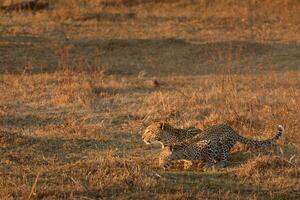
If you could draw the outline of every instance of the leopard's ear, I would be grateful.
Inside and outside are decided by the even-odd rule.
[[[160,122],[159,125],[160,129],[162,129],[162,131],[165,127],[165,122]]]

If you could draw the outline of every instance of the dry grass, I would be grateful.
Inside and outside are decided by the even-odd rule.
[[[53,9],[36,13],[0,13],[0,175],[0,199],[296,199],[300,196],[299,170],[300,125],[299,18],[299,2],[294,0],[258,1],[189,1],[132,1],[121,0],[117,1],[66,1],[52,2]],[[228,123],[245,136],[257,138],[269,138],[276,133],[278,123],[286,126],[286,134],[276,147],[263,150],[253,150],[241,145],[236,146],[230,158],[230,166],[224,169],[208,168],[179,162],[173,170],[165,172],[159,168],[158,150],[147,147],[141,142],[141,132],[145,126],[156,120],[165,120],[177,127],[197,127],[203,129],[217,123]]]
[[[13,197],[17,198],[28,196],[38,173],[40,174],[35,187],[35,198],[77,198],[81,197],[96,198],[165,198],[169,199],[194,197],[217,198],[227,194],[227,199],[238,198],[269,198],[273,197],[294,198],[299,194],[299,158],[296,150],[299,146],[299,83],[299,72],[262,75],[251,75],[227,76],[221,75],[161,77],[159,87],[151,84],[148,77],[138,78],[131,76],[104,75],[96,71],[93,75],[83,72],[58,72],[54,74],[22,75],[1,75],[2,82],[10,86],[10,90],[1,86],[1,173],[1,188],[5,188],[1,194],[3,198]],[[158,168],[157,150],[147,148],[141,141],[140,129],[155,120],[166,120],[179,127],[195,126],[204,128],[216,123],[229,123],[246,136],[260,138],[268,138],[275,134],[277,124],[282,124],[287,128],[287,132],[279,147],[274,150],[258,151],[247,150],[241,146],[237,146],[231,158],[231,165],[225,169],[204,169],[200,166],[192,169],[174,169],[170,172],[163,172]],[[260,154],[272,153],[275,157],[256,157]],[[161,178],[156,177],[155,173],[159,173]]]

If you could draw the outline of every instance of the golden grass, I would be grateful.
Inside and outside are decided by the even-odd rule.
[[[297,199],[300,193],[299,174],[300,121],[299,22],[299,4],[297,0],[229,1],[213,1],[199,0],[187,2],[182,0],[150,1],[74,1],[52,1],[52,9],[36,13],[0,13],[0,189],[0,199]],[[165,120],[175,126],[183,128],[192,126],[204,129],[216,123],[228,123],[245,136],[259,139],[270,138],[276,133],[278,124],[282,124],[286,129],[286,133],[277,146],[269,149],[254,150],[237,144],[230,158],[230,164],[226,169],[207,168],[202,165],[178,162],[171,171],[163,171],[159,166],[158,157],[160,150],[144,146],[140,134],[147,125],[157,120]]]
[[[168,199],[181,198],[200,198],[214,199],[225,195],[226,199],[261,198],[295,198],[299,193],[299,159],[296,148],[299,148],[299,72],[253,75],[240,75],[176,76],[159,78],[161,86],[149,85],[149,78],[145,77],[105,75],[101,72],[95,71],[93,75],[85,72],[57,72],[53,74],[24,75],[1,75],[2,82],[10,86],[10,90],[1,86],[1,175],[2,198],[31,196],[37,198],[77,198],[81,197],[94,198],[164,198]],[[207,169],[202,166],[184,169],[179,167],[167,172],[162,172],[158,165],[158,151],[147,147],[141,141],[141,128],[156,120],[166,120],[179,127],[195,126],[205,128],[216,123],[229,123],[247,137],[268,138],[275,134],[279,123],[287,128],[286,134],[280,142],[280,146],[274,150],[256,151],[249,150],[238,145],[231,158],[231,165],[225,169]],[[273,156],[258,156],[272,152]],[[36,181],[37,173],[40,177]]]

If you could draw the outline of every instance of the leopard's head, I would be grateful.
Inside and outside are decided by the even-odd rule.
[[[163,146],[161,147],[172,145],[176,140],[176,129],[164,122],[155,122],[147,127],[144,132],[142,137],[144,142],[147,144],[154,144],[159,143]]]

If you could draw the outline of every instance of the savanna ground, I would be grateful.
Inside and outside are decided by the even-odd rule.
[[[219,1],[197,0],[147,0],[73,1],[51,1],[50,9],[34,13],[30,12],[0,13],[0,195],[0,199],[300,199],[300,162],[298,153],[300,142],[300,3],[296,0],[274,0],[250,1],[226,0]],[[276,133],[278,124],[283,124],[287,131],[277,147],[267,150],[252,150],[237,144],[230,158],[231,165],[224,169],[189,166],[181,163],[169,171],[163,171],[158,165],[159,150],[142,144],[141,132],[150,122],[165,120],[177,127],[192,127],[205,128],[217,123],[227,123],[246,136],[260,139],[272,137]]]

